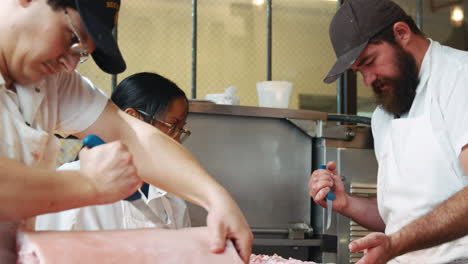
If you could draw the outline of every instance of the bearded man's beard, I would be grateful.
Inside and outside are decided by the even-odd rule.
[[[416,94],[416,90],[419,83],[419,80],[416,62],[412,55],[404,50],[397,44],[392,46],[395,48],[396,56],[395,60],[397,68],[399,71],[399,76],[391,79],[389,78],[378,79],[371,84],[378,104],[382,106],[386,111],[397,116],[407,113],[410,109]],[[388,85],[389,89],[381,90],[379,88],[385,85]]]

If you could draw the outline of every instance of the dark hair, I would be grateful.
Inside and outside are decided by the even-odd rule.
[[[47,2],[52,8],[54,10],[62,9],[67,8],[71,8],[76,10],[75,0],[47,0]]]
[[[114,90],[111,97],[112,101],[121,109],[124,110],[128,108],[132,108],[146,112],[150,116],[144,116],[145,122],[150,122],[153,117],[159,118],[167,113],[168,107],[172,100],[178,97],[183,97],[187,102],[187,108],[188,106],[188,101],[184,91],[179,88],[175,83],[155,73],[141,72],[130,76],[121,81]]]
[[[409,16],[408,16],[404,19],[396,22],[387,27],[378,33],[370,39],[369,43],[371,44],[375,44],[384,41],[396,46],[396,42],[393,30],[393,25],[398,22],[403,22],[407,24],[412,32],[417,35],[422,36],[424,36],[424,34],[417,26],[413,19]]]

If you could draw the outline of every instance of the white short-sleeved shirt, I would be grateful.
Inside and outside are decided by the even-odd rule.
[[[108,100],[105,94],[94,86],[89,80],[76,73],[71,74],[60,73],[49,77],[35,85],[15,85],[17,93],[6,89],[4,80],[0,78],[0,153],[11,158],[24,163],[29,166],[53,168],[56,157],[48,153],[55,153],[57,149],[57,141],[53,135],[54,133],[66,135],[83,131],[96,121],[103,110]]]
[[[61,73],[48,77],[35,85],[21,85],[15,84],[16,93],[7,89],[4,79],[0,76],[0,154],[12,159],[23,163],[28,166],[53,169],[59,145],[54,133],[65,135],[81,132],[93,124],[102,112],[108,101],[107,96],[87,79],[75,72],[71,74]],[[9,263],[14,260],[11,252],[14,248],[14,229],[19,223],[13,223],[0,222],[0,263]]]

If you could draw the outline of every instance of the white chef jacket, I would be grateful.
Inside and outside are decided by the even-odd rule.
[[[36,217],[36,230],[107,230],[124,229],[147,228],[156,228],[177,229],[191,226],[187,206],[184,200],[151,185],[150,184],[147,199],[144,197],[134,201],[127,201],[123,200],[116,203],[78,208],[55,213],[47,214]],[[65,164],[58,169],[60,170],[79,170],[80,166],[79,160],[74,162]]]
[[[7,89],[3,78],[0,74],[0,154],[23,163],[28,166],[34,167],[54,169],[59,143],[53,134],[57,133],[65,135],[83,131],[95,122],[104,108],[108,100],[105,94],[94,86],[89,81],[75,72],[74,74],[60,73],[48,77],[36,84],[26,86],[15,84],[16,93]],[[0,222],[0,263],[15,263],[14,245],[15,230],[19,223],[15,222]]]
[[[450,48],[431,40],[429,48],[424,57],[419,75],[420,80],[414,101],[408,114],[398,119],[383,110],[380,106],[375,110],[372,120],[372,128],[375,144],[375,152],[379,165],[377,195],[379,212],[386,225],[385,233],[390,234],[396,232],[406,225],[429,212],[441,203],[468,185],[468,176],[464,175],[458,159],[462,149],[468,142],[468,53]],[[468,263],[468,236],[435,247],[406,254],[388,263],[456,263]]]

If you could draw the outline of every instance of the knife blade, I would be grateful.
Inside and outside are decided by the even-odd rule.
[[[325,198],[327,205],[327,213],[326,230],[330,230],[329,229],[331,225],[332,212],[333,202],[336,198],[335,194],[331,191],[331,188],[329,188],[330,190],[327,194]],[[326,166],[327,165],[321,165],[320,164],[319,169],[327,169]]]

